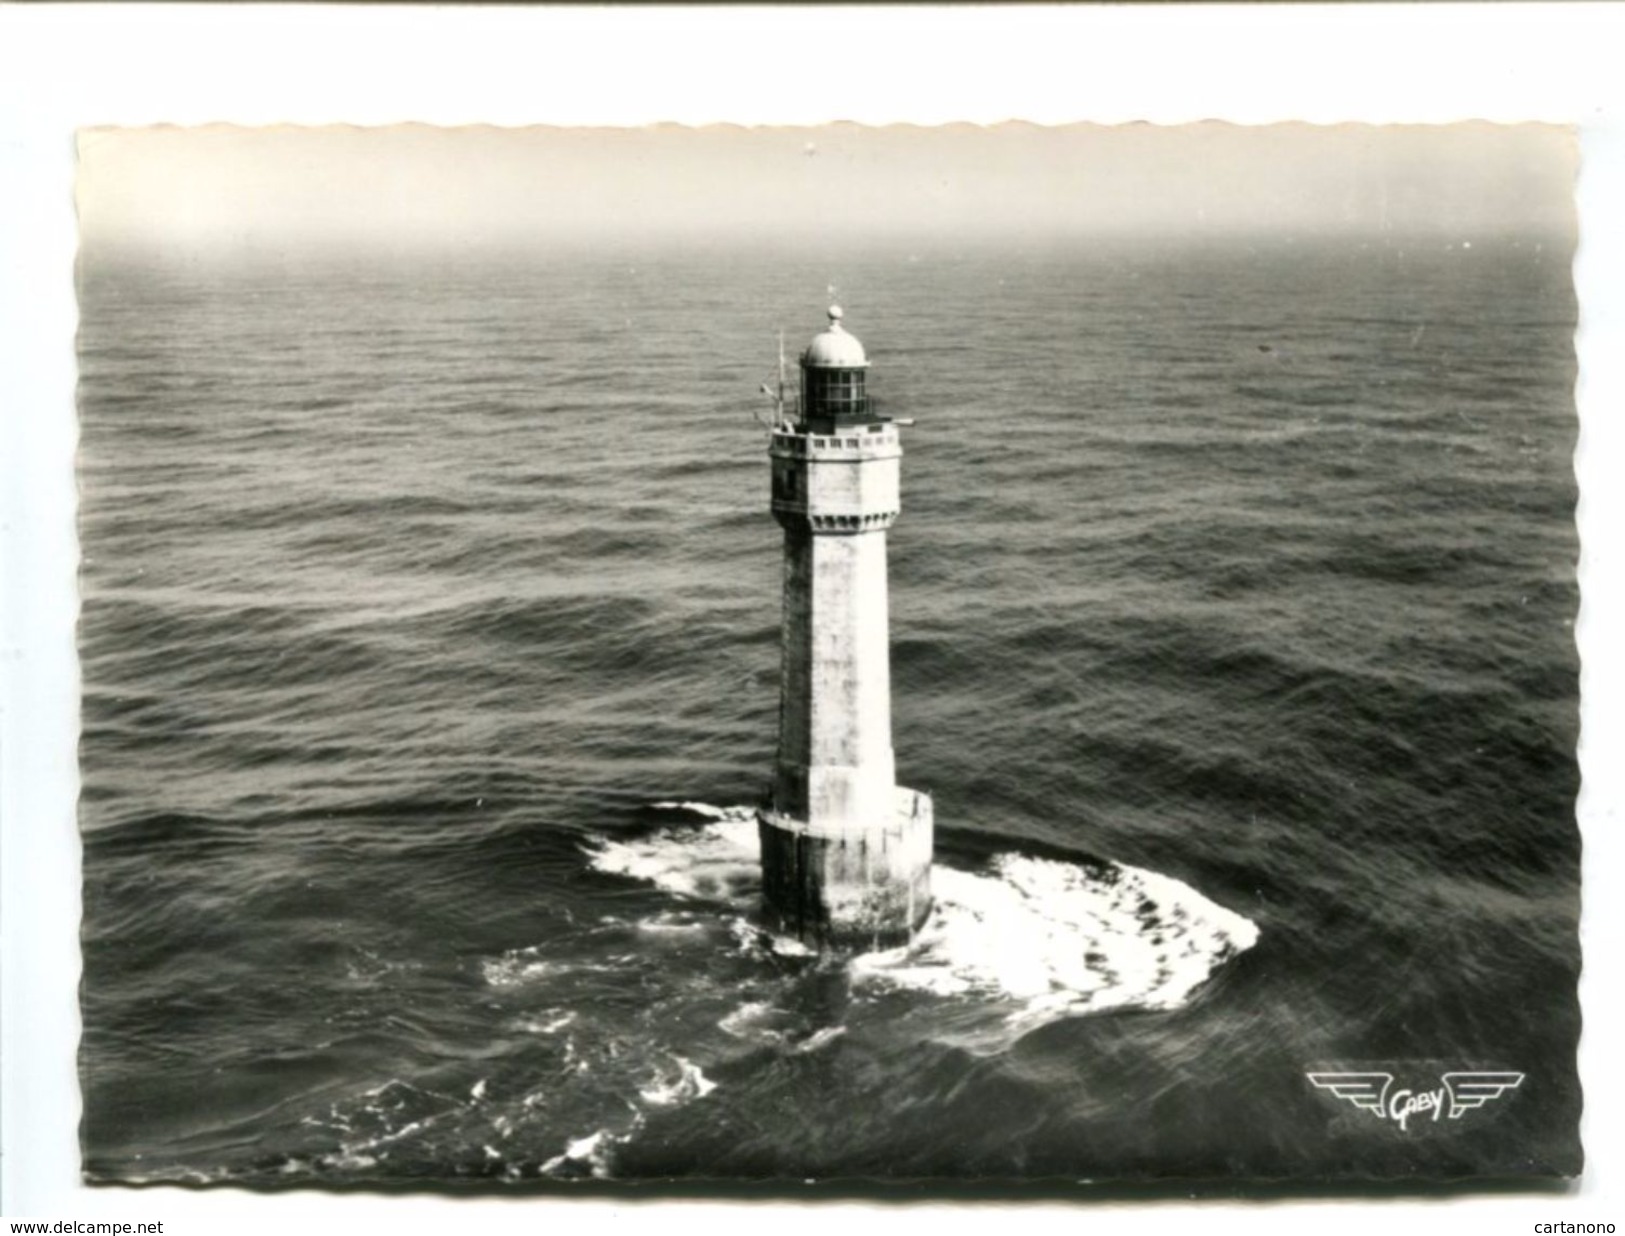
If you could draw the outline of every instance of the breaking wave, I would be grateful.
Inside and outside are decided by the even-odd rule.
[[[1007,1024],[1025,1028],[1064,1016],[1121,1008],[1170,1009],[1184,1004],[1220,964],[1257,943],[1258,929],[1249,919],[1216,904],[1172,876],[1110,862],[1083,864],[1004,853],[974,872],[937,863],[933,870],[934,914],[908,947],[862,955],[849,962],[853,982],[951,997],[1001,1002]],[[603,841],[590,859],[597,870],[646,881],[678,897],[722,902],[748,914],[759,889],[757,831],[750,808],[667,802],[658,809],[686,811],[709,821],[700,827],[669,827],[638,839]],[[772,939],[773,951],[790,954],[808,951],[793,940]]]
[[[637,881],[667,894],[628,912],[573,923],[561,933],[471,961],[471,976],[483,986],[493,1041],[504,1045],[454,1082],[429,1068],[412,1080],[390,1075],[305,1113],[299,1135],[270,1169],[283,1176],[338,1178],[442,1172],[508,1181],[617,1176],[630,1145],[655,1124],[709,1118],[683,1109],[716,1100],[775,1057],[791,1072],[829,1055],[904,1036],[983,1054],[998,1052],[1040,1024],[1071,1016],[1119,1008],[1170,1009],[1185,1003],[1221,963],[1257,941],[1255,925],[1168,876],[1111,863],[1074,863],[1007,853],[972,871],[938,863],[933,870],[935,910],[911,946],[852,957],[829,956],[764,930],[756,912],[760,889],[755,816],[749,808],[663,802],[655,807],[687,818],[637,838],[600,838],[588,844],[587,862],[596,871]],[[366,974],[391,972],[385,960],[369,956]]]

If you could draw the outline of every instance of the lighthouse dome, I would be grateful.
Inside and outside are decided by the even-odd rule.
[[[842,323],[842,310],[837,306],[831,306],[828,312],[830,323],[827,329],[814,337],[803,354],[802,363],[805,367],[824,368],[866,368],[868,363],[863,346],[857,338],[846,331]]]

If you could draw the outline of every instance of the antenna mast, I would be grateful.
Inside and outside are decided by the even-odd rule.
[[[785,365],[784,332],[781,328],[778,334],[778,375],[776,405],[776,418],[778,423],[782,423],[784,418],[785,392]]]
[[[759,389],[773,401],[774,409],[773,423],[766,426],[771,432],[785,422],[786,393],[784,337],[782,328],[778,334],[778,361],[776,389],[764,381]],[[755,417],[760,424],[759,412]]]

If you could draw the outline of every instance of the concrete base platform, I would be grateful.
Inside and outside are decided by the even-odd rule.
[[[867,827],[824,828],[767,809],[758,813],[765,911],[772,926],[813,946],[858,952],[906,945],[924,922],[931,909],[930,875],[933,847],[932,801],[928,795],[898,786],[892,818]]]

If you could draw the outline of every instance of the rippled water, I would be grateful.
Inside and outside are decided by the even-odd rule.
[[[1576,713],[1572,300],[1566,240],[1496,238],[1084,252],[516,255],[499,265],[399,257],[224,266],[182,253],[133,262],[89,255],[81,266],[85,1165],[91,1177],[286,1183],[468,1177],[837,1176],[1451,1175],[1572,1172],[1578,1167]],[[776,709],[779,533],[767,513],[765,439],[753,420],[782,325],[793,348],[815,329],[832,279],[873,359],[872,388],[906,430],[905,513],[891,536],[895,738],[900,778],[937,802],[940,907],[916,950],[839,962],[808,955],[756,927],[749,807],[770,770]],[[1404,1134],[1318,1094],[1302,1074],[1328,1063],[1519,1069],[1527,1080],[1492,1109]]]

